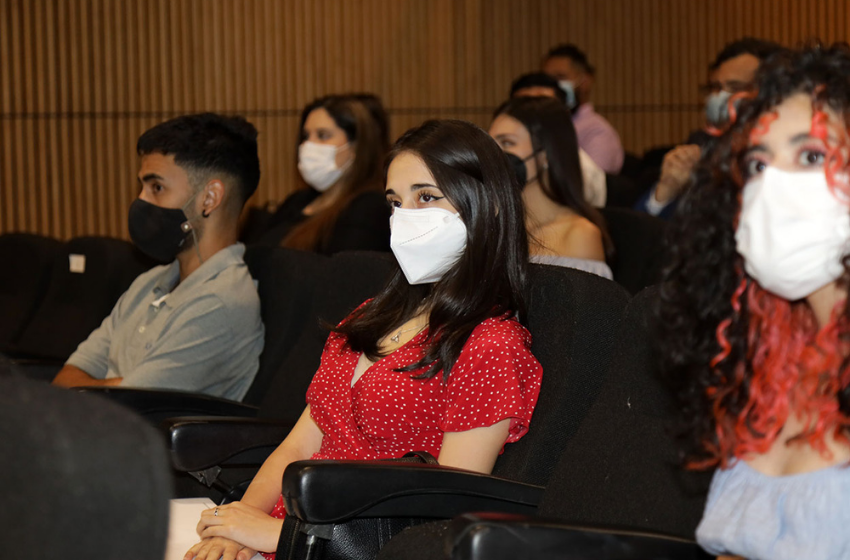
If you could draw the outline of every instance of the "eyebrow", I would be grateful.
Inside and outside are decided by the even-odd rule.
[[[436,185],[428,183],[418,183],[411,185],[411,190],[415,191],[424,188],[437,188]]]
[[[145,183],[151,181],[164,181],[164,178],[154,173],[150,173],[145,175],[138,181],[141,183]]]

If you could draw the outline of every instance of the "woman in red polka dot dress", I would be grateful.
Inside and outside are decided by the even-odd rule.
[[[391,459],[416,450],[430,451],[443,465],[489,473],[505,444],[519,440],[527,431],[539,393],[542,369],[530,351],[531,336],[518,320],[525,314],[523,298],[528,250],[520,192],[513,172],[497,144],[482,129],[462,121],[429,121],[401,137],[390,154],[385,193],[394,213],[391,219],[391,245],[400,268],[383,292],[359,307],[334,330],[325,345],[320,366],[307,393],[307,407],[291,433],[263,465],[242,500],[204,512],[197,528],[203,540],[186,554],[186,560],[247,560],[258,551],[273,559],[285,514],[280,488],[282,473],[290,462],[307,459]]]

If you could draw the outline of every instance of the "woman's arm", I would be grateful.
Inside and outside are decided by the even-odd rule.
[[[320,449],[323,434],[310,415],[310,409],[308,405],[288,436],[263,464],[241,501],[203,511],[196,530],[203,540],[187,552],[184,560],[217,560],[221,557],[229,560],[237,556],[241,560],[249,558],[257,551],[269,552],[274,551],[277,545],[283,521],[269,516],[281,494],[281,481],[284,470],[291,462],[308,459]]]
[[[444,434],[442,446],[438,458],[440,465],[465,469],[488,474],[492,471],[495,462],[509,435],[511,419],[507,418],[491,426],[476,428],[461,432],[448,432]]]

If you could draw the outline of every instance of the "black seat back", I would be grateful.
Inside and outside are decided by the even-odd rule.
[[[319,365],[323,348],[329,334],[328,326],[336,325],[360,304],[379,293],[397,266],[391,254],[374,252],[341,252],[328,257],[321,274],[315,278],[317,283],[306,320],[293,349],[281,364],[260,404],[260,416],[295,422],[303,411],[307,389]]]
[[[539,508],[540,516],[557,518],[573,524],[599,525],[648,530],[693,539],[704,505],[704,493],[709,482],[709,474],[687,472],[680,468],[676,447],[668,429],[674,406],[672,399],[658,375],[649,325],[650,313],[658,292],[656,287],[651,287],[634,297],[627,308],[617,340],[617,344],[602,391],[577,434],[566,446]]]
[[[0,362],[0,457],[0,478],[5,486],[3,506],[0,510],[0,532],[7,544],[3,558],[35,558],[49,560],[94,558],[116,560],[161,560],[164,554],[168,525],[170,482],[164,442],[153,427],[119,406],[96,397],[68,391],[18,377],[8,372],[8,364]]]
[[[665,221],[647,214],[624,208],[602,208],[601,212],[606,222],[616,252],[612,266],[614,280],[634,294],[646,287],[657,283],[660,279],[664,255],[664,237],[667,225]]]
[[[555,466],[565,444],[575,433],[601,386],[603,373],[609,360],[617,326],[629,295],[617,284],[594,275],[568,268],[531,264],[527,325],[533,337],[532,351],[543,367],[543,378],[539,398],[528,433],[518,442],[508,445],[497,461],[492,474],[532,484],[545,485]]]
[[[25,233],[10,233],[0,236],[0,263],[4,263],[0,268],[0,340],[0,350],[9,351],[13,340],[17,338],[33,315],[38,305],[43,298],[48,286],[51,271],[56,255],[63,244],[58,240],[38,235]]]
[[[135,278],[154,264],[138,252],[131,243],[117,239],[101,237],[81,237],[69,241],[59,253],[53,265],[49,287],[45,296],[30,322],[15,343],[14,350],[19,353],[41,358],[65,360],[92,331],[98,327]]]
[[[251,246],[246,249],[244,259],[257,285],[261,306],[261,314],[265,329],[265,341],[258,372],[243,401],[247,404],[256,405],[261,403],[275,375],[288,354],[293,350],[307,324],[312,322],[310,316],[318,280],[328,266],[328,258],[315,253],[275,247]]]

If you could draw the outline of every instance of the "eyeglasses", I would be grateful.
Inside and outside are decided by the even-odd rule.
[[[716,93],[722,90],[726,91],[732,94],[748,91],[752,89],[753,85],[749,83],[737,81],[729,81],[724,83],[712,81],[699,86],[699,92],[701,96],[705,97],[711,94]]]

